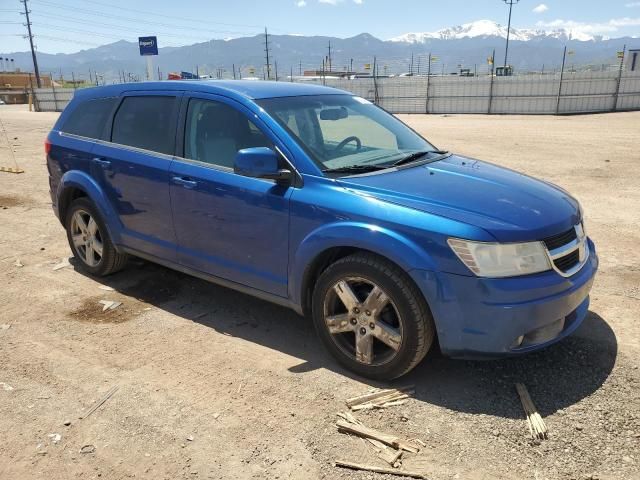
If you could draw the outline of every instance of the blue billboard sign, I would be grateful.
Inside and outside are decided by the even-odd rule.
[[[139,48],[141,56],[145,56],[158,55],[157,37],[153,36],[146,37],[139,37]]]

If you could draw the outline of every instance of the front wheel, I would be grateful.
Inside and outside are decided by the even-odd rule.
[[[360,375],[377,380],[389,380],[402,376],[416,366],[424,357],[433,343],[435,332],[432,316],[424,298],[415,285],[401,269],[384,259],[370,253],[358,253],[336,261],[321,274],[313,293],[313,320],[319,335],[326,346],[341,364]]]

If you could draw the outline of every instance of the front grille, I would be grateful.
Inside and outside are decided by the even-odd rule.
[[[579,263],[579,252],[580,251],[576,250],[562,257],[555,259],[554,262],[555,266],[560,270],[564,272],[568,271]]]
[[[548,250],[550,251],[563,246],[569,243],[577,238],[577,236],[575,228],[571,228],[571,229],[565,232],[547,238],[543,240]]]

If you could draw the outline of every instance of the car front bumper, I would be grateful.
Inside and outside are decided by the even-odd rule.
[[[515,355],[541,349],[568,336],[578,328],[586,316],[589,305],[589,295],[598,265],[598,258],[592,241],[588,239],[590,255],[583,268],[571,277],[566,278],[553,271],[513,278],[485,278],[419,270],[409,272],[422,291],[430,306],[436,326],[440,348],[445,355],[457,358],[474,358]]]

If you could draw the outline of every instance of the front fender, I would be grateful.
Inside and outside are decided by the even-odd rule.
[[[349,221],[329,224],[321,226],[307,235],[299,245],[293,256],[291,263],[292,267],[289,284],[291,298],[296,305],[302,305],[305,271],[322,252],[335,247],[351,247],[370,251],[386,258],[393,262],[406,271],[416,268],[424,270],[433,270],[435,266],[434,261],[427,252],[413,241],[389,229],[366,223]]]
[[[105,193],[98,183],[90,176],[86,173],[78,170],[68,170],[62,177],[60,181],[56,192],[58,209],[60,209],[61,201],[64,197],[66,191],[71,188],[81,189],[88,196],[100,213],[105,223],[112,242],[116,245],[120,244],[120,233],[122,229],[122,225],[117,214],[111,205]],[[58,217],[64,224],[64,219],[59,211]]]

